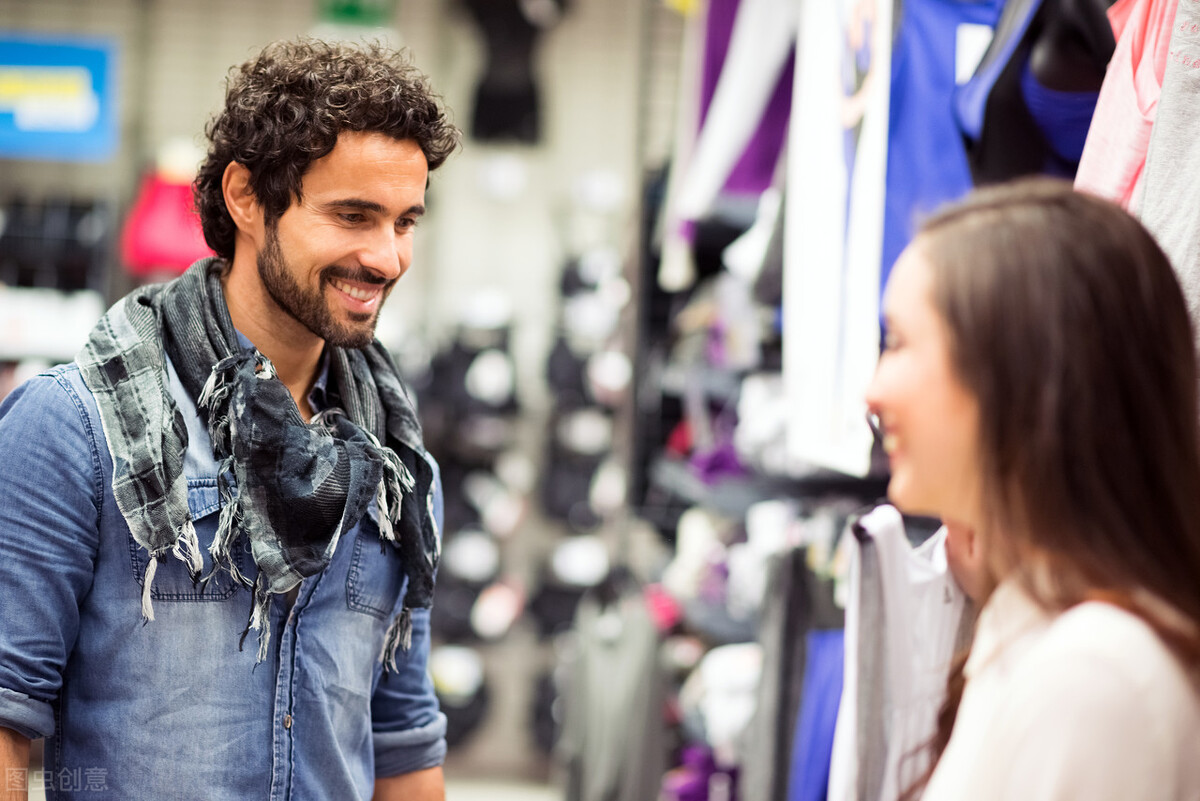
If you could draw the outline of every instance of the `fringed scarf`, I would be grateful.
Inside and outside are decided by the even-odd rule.
[[[411,645],[411,609],[430,607],[441,543],[432,512],[432,470],[423,458],[421,432],[412,404],[387,353],[377,341],[362,350],[330,348],[330,407],[307,425],[269,360],[254,349],[242,348],[229,316],[220,281],[223,261],[204,258],[173,282],[140,288],[121,300],[100,320],[76,360],[97,404],[114,466],[113,494],[136,542],[150,554],[143,584],[142,614],[145,621],[154,620],[150,591],[158,565],[170,556],[184,562],[193,580],[202,584],[221,568],[253,593],[254,602],[243,640],[250,630],[258,631],[258,662],[268,655],[271,597],[288,592],[328,565],[341,536],[357,525],[375,502],[381,542],[399,549],[408,583],[402,609],[389,626],[380,658],[394,672],[397,649]],[[203,577],[200,547],[188,507],[183,461],[188,442],[186,424],[167,387],[164,351],[205,419],[219,467],[218,482],[223,502],[216,535],[210,547],[213,569]],[[253,581],[240,573],[233,558],[234,546],[245,536],[258,571]]]

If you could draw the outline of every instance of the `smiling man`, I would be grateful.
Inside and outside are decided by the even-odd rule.
[[[86,789],[104,798],[303,799],[443,799],[444,721],[428,678],[429,609],[440,548],[441,487],[436,464],[424,449],[413,406],[374,330],[382,304],[412,264],[414,229],[424,210],[428,177],[457,147],[459,134],[407,56],[375,45],[355,47],[302,40],[271,45],[231,74],[224,109],[208,124],[209,152],[195,185],[196,204],[214,257],[200,261],[173,283],[139,288],[106,313],[75,361],[28,381],[0,406],[0,648],[0,763],[10,797],[21,798],[31,738],[46,737],[47,796],[64,799]]]

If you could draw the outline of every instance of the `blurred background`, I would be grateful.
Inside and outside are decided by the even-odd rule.
[[[666,5],[635,0],[278,0],[201,3],[174,0],[0,0],[0,396],[44,366],[71,359],[102,310],[138,283],[171,278],[208,251],[190,214],[188,186],[203,152],[203,125],[223,101],[225,75],[270,40],[303,34],[344,39],[379,39],[409,48],[465,133],[464,147],[432,178],[414,266],[386,307],[377,335],[393,350],[420,398],[428,446],[442,464],[447,488],[446,558],[439,589],[433,672],[450,721],[450,797],[531,797],[554,786],[556,636],[569,629],[579,596],[606,576],[611,555],[631,547],[638,524],[625,510],[636,321],[634,303],[645,165],[663,165],[671,142],[684,17]],[[662,539],[642,525],[642,546],[660,552]],[[602,463],[608,464],[607,480],[593,488]]]

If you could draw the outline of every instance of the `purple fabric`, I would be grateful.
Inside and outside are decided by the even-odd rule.
[[[710,486],[720,483],[724,479],[744,476],[748,472],[739,458],[732,440],[725,440],[717,443],[712,450],[694,453],[689,461],[693,473]]]
[[[731,801],[736,801],[736,771],[718,770],[711,751],[705,746],[693,744],[683,747],[680,759],[681,765],[667,773],[663,780],[661,798],[665,801],[709,801],[709,784],[712,776],[717,773],[728,774],[734,781]]]
[[[707,10],[705,43],[702,68],[700,102],[698,123],[702,126],[706,118],[727,54],[740,0],[711,0]]]
[[[757,196],[770,187],[785,140],[790,112],[794,67],[794,50],[784,67],[758,126],[726,181],[724,189],[731,193]],[[728,53],[733,27],[741,0],[711,0],[707,11],[705,45],[702,69],[698,124],[703,127]],[[685,233],[685,238],[691,241],[692,237]]]
[[[771,186],[776,168],[786,137],[791,105],[795,56],[794,49],[784,66],[775,88],[757,128],[727,180],[725,186],[726,191],[733,193],[759,195]]]

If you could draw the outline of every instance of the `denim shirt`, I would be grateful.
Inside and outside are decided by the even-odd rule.
[[[256,667],[255,631],[238,645],[251,609],[251,594],[221,570],[201,592],[175,558],[160,565],[151,588],[155,620],[143,624],[140,601],[148,554],[135,543],[111,492],[113,466],[95,403],[74,364],[53,369],[20,386],[0,406],[0,724],[31,738],[46,737],[45,775],[48,798],[127,799],[369,799],[375,779],[440,765],[445,757],[445,724],[426,670],[430,643],[428,610],[414,610],[412,647],[398,654],[398,671],[384,678],[380,659],[386,628],[403,603],[404,578],[397,549],[382,546],[371,516],[343,535],[326,570],[303,581],[293,601],[277,596],[272,608],[270,656]],[[205,575],[220,509],[216,464],[195,408],[171,370],[171,391],[188,423],[190,445],[185,457],[189,504],[204,553]],[[440,531],[442,498],[436,463],[426,454],[434,470],[433,506]],[[236,555],[242,573],[253,579],[255,568],[247,546]]]

